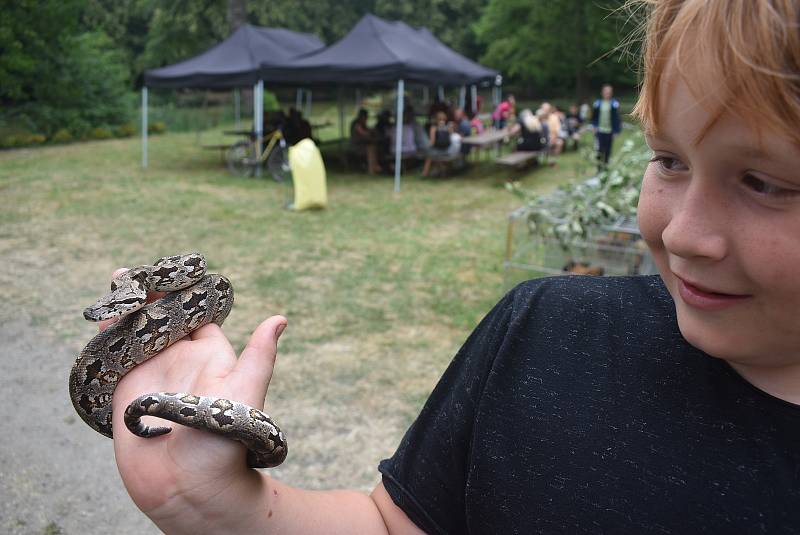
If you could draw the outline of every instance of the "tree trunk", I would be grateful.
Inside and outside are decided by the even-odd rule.
[[[246,13],[245,0],[228,0],[228,20],[231,33],[233,32],[241,26],[246,23]]]

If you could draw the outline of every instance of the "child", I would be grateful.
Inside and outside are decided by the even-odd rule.
[[[800,324],[794,314],[800,307],[800,285],[795,268],[800,262],[800,103],[796,80],[800,75],[800,2],[757,0],[664,0],[655,2],[647,33],[644,89],[636,109],[654,153],[642,186],[639,219],[642,232],[657,261],[662,277],[560,277],[525,283],[506,296],[476,329],[454,359],[392,457],[379,464],[383,479],[371,496],[346,491],[312,492],[293,488],[246,467],[242,447],[178,425],[170,436],[149,440],[137,438],[123,428],[120,409],[140,393],[168,389],[229,396],[259,406],[265,395],[284,318],[274,317],[259,325],[238,362],[220,329],[210,324],[124,377],[115,394],[115,447],[121,475],[135,502],[167,533],[657,533],[800,533]]]

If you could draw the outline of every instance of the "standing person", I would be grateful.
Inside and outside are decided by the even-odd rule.
[[[119,382],[113,397],[115,457],[127,490],[141,509],[166,533],[438,534],[489,533],[800,533],[800,334],[796,312],[800,306],[800,282],[795,272],[800,259],[800,99],[795,86],[800,73],[800,3],[762,0],[641,0],[648,10],[643,89],[635,110],[654,155],[645,172],[638,210],[640,228],[661,276],[611,277],[563,276],[522,283],[499,302],[460,349],[391,458],[379,463],[382,480],[370,495],[347,491],[306,491],[283,483],[267,473],[247,469],[242,446],[181,426],[157,439],[141,439],[126,431],[122,417],[127,403],[142,393],[161,390],[222,395],[261,407],[275,363],[277,341],[287,322],[278,315],[259,324],[238,360],[220,328],[210,323],[133,370]]]
[[[509,118],[514,116],[515,112],[515,95],[509,94],[505,100],[504,100],[497,106],[492,114],[493,125],[495,129],[501,129],[506,127],[508,122]]]
[[[612,149],[613,137],[621,131],[621,121],[619,113],[619,102],[613,98],[613,89],[611,85],[605,83],[601,90],[601,99],[596,100],[593,105],[592,124],[595,131],[595,149],[597,153],[597,160],[603,165],[608,163]]]

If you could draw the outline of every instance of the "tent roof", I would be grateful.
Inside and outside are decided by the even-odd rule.
[[[259,27],[246,24],[240,27],[226,39],[208,50],[190,59],[166,67],[145,71],[145,85],[151,87],[168,87],[172,88],[185,87],[220,88],[242,87],[252,85],[259,80],[259,69],[261,65],[278,66],[285,65],[298,56],[324,48],[324,43],[313,34],[294,32],[287,29]]]
[[[465,85],[492,78],[498,73],[480,66],[448,48],[425,29],[417,30],[404,23],[388,21],[369,14],[363,17],[346,36],[327,48],[304,55],[283,66],[262,65],[264,80],[277,81],[287,84],[302,84],[306,85],[319,83],[368,84],[394,82],[401,78],[409,82],[444,85]]]

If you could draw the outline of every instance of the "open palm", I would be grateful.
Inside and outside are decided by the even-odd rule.
[[[131,371],[118,383],[113,396],[113,426],[115,454],[120,473],[128,491],[139,508],[153,517],[172,514],[186,506],[188,502],[200,502],[211,499],[235,481],[245,481],[254,477],[256,473],[246,467],[244,446],[234,441],[167,422],[173,431],[164,436],[145,439],[132,434],[124,425],[123,414],[128,403],[140,395],[153,392],[181,392],[232,399],[262,409],[275,358],[277,339],[287,320],[278,315],[263,321],[256,329],[238,360],[232,347],[219,326],[212,324],[202,327]]]

